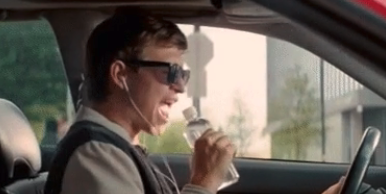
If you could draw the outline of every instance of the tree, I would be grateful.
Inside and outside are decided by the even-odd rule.
[[[175,120],[177,121],[172,121],[163,134],[159,137],[153,136],[146,134],[141,134],[141,143],[144,144],[151,153],[189,153],[192,151],[191,150],[183,136],[183,133],[185,129],[185,121],[183,120]]]
[[[318,99],[315,95],[316,92],[314,88],[310,86],[310,82],[307,74],[301,72],[300,66],[295,66],[295,68],[290,70],[288,76],[284,79],[284,84],[277,99],[270,105],[270,119],[279,121],[280,125],[278,130],[272,134],[272,145],[273,151],[272,155],[276,158],[282,158],[300,160],[304,160],[306,156],[309,145],[319,137],[320,132],[320,128],[317,123],[319,114],[318,113],[319,104]]]
[[[229,136],[238,146],[237,154],[241,157],[246,155],[244,154],[246,154],[251,142],[251,136],[254,130],[254,128],[252,124],[251,123],[251,114],[247,107],[246,103],[243,100],[240,96],[241,95],[236,95],[234,98],[233,107],[234,105],[234,112],[229,116],[226,130]],[[219,128],[222,129],[222,127]]]
[[[0,98],[4,98],[10,100],[18,106],[24,112],[31,122],[37,134],[42,135],[42,128],[45,118],[54,115],[65,114],[67,85],[60,53],[59,52],[55,37],[47,21],[18,22],[4,23],[0,24],[0,35],[1,39],[0,50],[0,83],[3,85],[0,88]]]

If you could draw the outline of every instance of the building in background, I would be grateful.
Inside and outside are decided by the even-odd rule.
[[[308,77],[310,86],[315,89],[315,97],[321,102],[321,94],[322,88],[324,93],[325,131],[325,148],[326,152],[324,161],[329,162],[350,162],[354,156],[364,130],[369,126],[374,126],[386,133],[386,101],[332,65],[324,61],[317,56],[303,49],[291,44],[277,39],[267,38],[267,85],[268,115],[276,110],[272,109],[273,100],[278,98],[283,87],[285,78],[293,67],[299,66],[301,71],[305,73]],[[305,160],[314,161],[323,161],[322,156],[322,141],[313,141],[307,148],[307,152]],[[281,130],[284,118],[277,120],[268,118],[267,125],[265,129],[265,133],[274,134]],[[379,164],[386,164],[386,144],[383,137],[374,158],[374,163]],[[321,116],[314,120],[319,125],[321,125]],[[321,115],[322,109],[319,103],[318,110],[319,115]],[[272,141],[272,150],[276,146],[277,142]],[[323,82],[324,86],[321,86],[321,74],[325,80]],[[323,64],[323,73],[321,73],[321,64]]]

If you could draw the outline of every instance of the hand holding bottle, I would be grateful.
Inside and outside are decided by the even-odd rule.
[[[196,140],[194,148],[194,152],[192,160],[192,174],[190,183],[196,185],[203,187],[207,189],[213,193],[216,193],[218,189],[222,184],[225,180],[232,162],[233,157],[235,153],[235,148],[229,138],[221,132],[217,132],[212,129],[209,129],[203,133],[201,137]]]
[[[235,153],[235,148],[229,138],[221,132],[214,131],[209,121],[198,116],[196,109],[193,107],[189,107],[182,112],[188,123],[184,135],[189,145],[194,151],[192,162],[192,172],[191,183],[204,187],[215,193],[219,190],[229,186],[235,183],[239,180],[239,175],[234,165],[231,163]]]

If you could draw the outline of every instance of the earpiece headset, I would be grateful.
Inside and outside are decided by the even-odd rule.
[[[136,111],[140,116],[150,127],[155,128],[155,126],[150,123],[142,113],[132,98],[131,95],[129,88],[126,81],[124,77],[123,77],[119,80],[121,80],[123,86],[127,93],[130,102]],[[180,192],[175,178],[168,163],[166,158],[163,156],[162,156],[165,166],[168,170],[172,178],[169,177],[161,172],[157,169],[154,170],[161,175],[169,181],[175,186],[177,193],[178,194],[180,194]]]
[[[137,105],[132,98],[131,95],[129,88],[127,84],[127,82],[126,82],[124,77],[122,77],[121,80],[122,83],[125,90],[126,90],[128,97],[130,101],[130,102],[136,111],[140,116],[150,127],[155,128],[155,127],[142,113],[139,109]]]

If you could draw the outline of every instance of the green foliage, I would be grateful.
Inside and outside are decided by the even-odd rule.
[[[67,86],[61,56],[59,52],[55,37],[47,21],[41,21],[0,23],[0,69],[0,82],[2,87],[0,87],[0,98],[4,98],[12,101],[23,111],[30,120],[39,138],[41,138],[43,131],[44,119],[49,116],[65,114],[65,109]]]
[[[140,140],[142,144],[146,146],[150,153],[156,153],[190,153],[191,151],[183,136],[183,134],[185,127],[185,121],[181,120],[176,120],[178,121],[172,121],[164,133],[160,136],[159,137],[153,136],[146,134],[141,134]]]
[[[280,121],[281,123],[279,130],[272,134],[272,154],[274,158],[304,160],[306,156],[306,152],[309,145],[319,137],[320,133],[320,128],[317,122],[319,114],[318,111],[319,106],[318,99],[315,95],[315,89],[310,86],[307,74],[301,72],[300,67],[297,66],[289,72],[289,76],[285,78],[284,85],[278,98],[271,104],[269,119],[272,120]]]
[[[234,112],[229,116],[227,125],[226,132],[234,143],[236,144],[238,149],[237,152],[238,156],[242,157],[246,154],[247,150],[250,145],[251,141],[251,136],[253,132],[254,128],[251,124],[251,114],[247,106],[243,100],[240,96],[235,96],[234,99]]]

